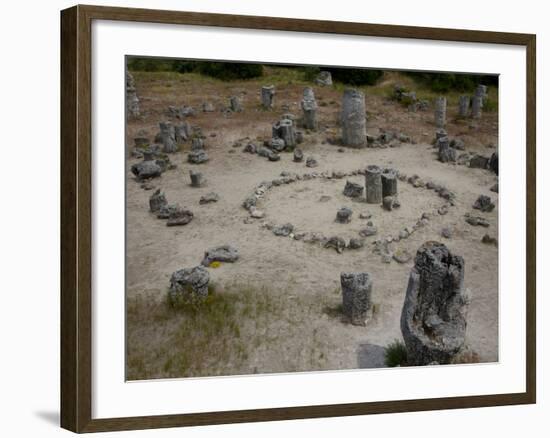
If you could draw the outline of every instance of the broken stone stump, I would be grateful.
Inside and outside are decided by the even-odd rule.
[[[212,248],[211,248],[206,251],[203,259],[201,263],[204,266],[208,267],[213,262],[218,261],[216,262],[232,263],[236,262],[239,258],[239,251],[234,247],[230,245],[224,245]]]
[[[191,128],[188,122],[185,121],[180,125],[175,126],[175,137],[176,143],[182,143],[187,141],[190,136]]]
[[[474,168],[487,169],[487,168],[489,164],[489,158],[486,157],[478,154],[475,154],[470,160],[469,166],[470,168]]]
[[[466,95],[461,95],[459,98],[459,109],[458,111],[459,117],[463,118],[467,117],[469,113],[470,101],[470,96]]]
[[[205,299],[208,295],[208,286],[210,278],[210,274],[204,267],[199,265],[198,267],[181,269],[173,273],[170,280],[170,285],[168,294],[170,304],[174,306],[181,303],[195,302],[195,301]]]
[[[317,127],[317,121],[316,116],[318,107],[315,98],[313,90],[311,87],[305,87],[303,95],[303,99],[301,105],[303,113],[303,117],[302,122],[305,129],[315,130]]]
[[[142,181],[151,178],[160,177],[163,171],[163,170],[156,161],[150,160],[146,160],[131,166],[131,171],[135,176],[138,181]]]
[[[342,272],[340,277],[341,281],[343,311],[344,315],[349,321],[353,325],[365,326],[371,308],[372,282],[371,276],[367,272],[357,273]]]
[[[163,207],[167,205],[167,200],[164,193],[162,193],[160,189],[157,189],[151,196],[149,200],[150,211],[153,212],[157,212]]]
[[[232,112],[242,112],[243,109],[242,106],[241,102],[238,96],[231,96],[229,100],[230,102],[230,108]]]
[[[439,148],[438,153],[438,157],[439,161],[444,163],[451,162],[456,162],[457,156],[456,149],[450,147],[450,143],[448,137],[443,137],[436,141]]]
[[[198,149],[200,150],[191,150],[188,155],[188,162],[194,164],[200,164],[205,162],[209,160],[208,154],[202,149]]]
[[[393,196],[397,196],[397,182],[398,180],[396,171],[392,169],[386,169],[381,173],[382,189],[382,197]]]
[[[162,141],[163,148],[163,152],[168,153],[172,153],[177,151],[177,145],[176,140],[175,129],[171,122],[160,122],[159,124],[160,130],[160,134]]]
[[[324,86],[330,86],[333,84],[332,79],[331,72],[327,71],[321,71],[318,75],[315,81],[317,85]]]
[[[466,317],[469,300],[463,284],[464,278],[464,258],[452,254],[444,244],[433,241],[425,243],[417,252],[414,266],[411,271],[401,317],[401,329],[407,351],[407,364],[413,366],[425,365],[435,362],[442,364],[449,364],[464,344],[466,328]]]
[[[435,99],[435,109],[434,114],[435,120],[435,124],[437,128],[444,128],[446,123],[446,111],[447,101],[445,97],[440,96]]]
[[[270,86],[263,86],[261,89],[261,97],[262,107],[265,109],[272,109],[273,107],[275,91],[275,87],[272,85],[268,85]]]
[[[295,148],[293,156],[293,161],[296,162],[302,162],[304,158],[304,155],[302,150],[298,148]]]
[[[296,136],[293,121],[290,119],[282,119],[274,125],[273,124],[272,131],[272,136],[275,138],[281,138],[284,142],[284,148],[288,150],[293,150],[296,145]]]
[[[367,203],[374,204],[381,204],[383,196],[382,185],[381,171],[380,167],[374,165],[370,165],[366,167],[365,175],[366,197]]]
[[[191,186],[194,187],[202,187],[206,181],[201,172],[191,170],[189,171],[191,182]]]
[[[481,96],[473,96],[472,99],[472,108],[471,115],[473,119],[480,119],[482,114],[482,110],[483,100]]]
[[[343,97],[341,117],[342,135],[342,141],[344,145],[357,148],[364,147],[367,141],[366,134],[366,120],[365,97],[363,93],[356,89],[345,89]]]
[[[350,197],[353,198],[359,198],[363,196],[363,193],[364,187],[361,185],[353,182],[347,181],[343,192],[344,196]]]

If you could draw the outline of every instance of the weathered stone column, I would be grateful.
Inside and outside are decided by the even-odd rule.
[[[264,109],[272,109],[273,107],[274,98],[275,92],[275,88],[272,84],[268,86],[263,86],[261,90],[261,97],[262,105]]]
[[[374,204],[379,204],[382,202],[383,194],[382,187],[381,170],[378,166],[374,165],[370,165],[366,167],[365,175],[366,197],[367,203]]]
[[[443,162],[443,163],[456,161],[456,150],[450,147],[449,137],[441,137],[436,143],[439,149],[438,154],[439,161]]]
[[[445,97],[439,97],[435,98],[435,124],[437,128],[444,128],[446,123],[446,111],[447,101]]]
[[[240,100],[238,96],[231,96],[230,99],[230,107],[231,111],[236,112],[242,112],[242,105]]]
[[[324,86],[332,86],[333,82],[332,81],[331,71],[321,71],[318,75],[315,81],[317,85]]]
[[[137,118],[140,114],[139,101],[135,87],[134,79],[131,73],[126,70],[126,106],[127,112],[126,114],[127,118]]]
[[[435,362],[448,365],[464,344],[466,327],[466,317],[468,302],[468,295],[463,286],[464,274],[464,261],[462,257],[453,255],[444,244],[432,241],[425,243],[417,252],[414,266],[411,271],[405,299],[401,317],[401,328],[407,351],[407,364],[412,365],[425,365]]]
[[[391,196],[397,196],[397,173],[392,169],[386,169],[381,173],[382,191],[382,197]]]
[[[472,113],[471,111],[472,118],[476,119],[480,119],[481,118],[482,110],[482,106],[483,98],[480,96],[473,96],[472,101]]]
[[[341,273],[341,283],[343,302],[343,313],[353,325],[365,325],[371,305],[372,283],[371,277],[367,272],[361,273]]]
[[[173,125],[169,122],[159,122],[160,131],[160,135],[162,140],[163,148],[163,152],[168,153],[177,152],[177,146],[175,136],[175,129]]]
[[[341,118],[342,130],[342,141],[344,145],[352,147],[362,147],[366,145],[366,121],[365,98],[364,94],[360,91],[355,89],[345,89],[343,97]]]
[[[470,97],[467,95],[463,95],[459,97],[459,117],[464,118],[468,116],[469,109],[470,103]]]
[[[479,84],[476,88],[475,92],[475,96],[480,97],[481,99],[481,108],[483,108],[483,104],[484,104],[488,96],[487,90],[487,86],[485,85]]]
[[[150,211],[153,212],[157,212],[163,207],[167,205],[167,200],[164,193],[159,189],[157,189],[151,196],[149,200]]]
[[[303,124],[304,128],[314,130],[317,128],[317,124],[316,115],[318,106],[315,99],[313,89],[310,87],[305,87],[303,95],[303,99],[301,105],[303,112]]]

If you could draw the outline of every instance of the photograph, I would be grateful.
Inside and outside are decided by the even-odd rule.
[[[157,58],[126,55],[126,115],[125,224],[126,380],[136,380],[349,370],[417,366],[459,366],[499,362],[498,152],[499,136],[499,76],[482,73],[384,70],[363,67],[266,64],[219,60]]]

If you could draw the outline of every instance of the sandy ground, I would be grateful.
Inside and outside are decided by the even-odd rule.
[[[275,178],[283,171],[310,172],[304,163],[293,163],[291,154],[283,153],[280,162],[273,162],[233,147],[234,141],[245,136],[268,138],[272,125],[288,108],[280,106],[288,102],[291,112],[298,113],[294,105],[302,87],[278,86],[277,107],[272,113],[261,112],[253,104],[255,97],[253,91],[248,91],[244,113],[225,118],[220,112],[200,113],[188,121],[202,127],[210,160],[202,165],[188,165],[185,150],[170,157],[178,168],[166,172],[152,183],[164,191],[169,202],[189,207],[195,214],[194,221],[183,227],[168,227],[148,211],[148,200],[152,192],[144,190],[134,180],[128,168],[138,160],[129,157],[127,164],[127,299],[143,294],[161,300],[165,296],[171,273],[178,269],[199,265],[206,248],[229,243],[238,248],[241,256],[238,262],[210,270],[212,280],[219,284],[237,282],[259,287],[267,285],[271,293],[280,295],[291,306],[298,302],[308,304],[293,310],[302,314],[304,329],[315,333],[324,352],[323,360],[313,364],[304,352],[312,338],[296,336],[284,323],[273,324],[265,329],[279,339],[275,348],[259,345],[239,373],[300,371],[381,366],[382,347],[401,337],[399,321],[412,262],[385,264],[372,250],[372,241],[382,236],[397,234],[404,227],[413,225],[422,213],[442,205],[442,200],[432,191],[399,182],[400,209],[388,213],[379,206],[351,200],[342,194],[346,179],[301,181],[273,188],[258,205],[266,214],[266,218],[247,223],[248,212],[240,205],[258,183]],[[418,144],[403,144],[400,148],[347,150],[342,153],[325,141],[327,136],[337,135],[336,118],[340,92],[321,88],[317,94],[336,103],[320,108],[322,131],[305,137],[304,154],[316,157],[320,165],[315,171],[347,171],[373,164],[395,168],[404,173],[441,183],[456,194],[456,204],[447,215],[432,217],[428,225],[396,245],[413,253],[427,240],[439,240],[465,259],[465,286],[471,290],[472,298],[468,317],[467,342],[483,362],[498,361],[498,247],[480,242],[483,235],[498,236],[498,196],[489,190],[498,178],[488,171],[441,163],[436,160],[435,150],[430,146],[434,131],[432,111],[411,113],[381,97],[367,95],[368,132],[390,127],[411,135]],[[342,271],[368,271],[374,278],[373,300],[377,310],[365,328],[344,324],[325,310],[341,303],[339,279]],[[329,236],[357,237],[357,231],[367,223],[359,213],[370,213],[379,235],[367,238],[365,248],[337,255],[336,251],[278,236],[261,226],[264,221],[279,224],[290,222],[301,231],[319,231]],[[139,129],[146,129],[152,138],[157,131],[157,122],[167,118],[160,112],[169,105],[198,104],[198,90],[173,85],[169,93],[159,93],[148,83],[137,79],[137,87],[142,99],[143,119],[129,123],[128,138],[133,139]],[[467,123],[454,123],[450,113],[448,131],[453,135],[462,134],[468,151],[480,151],[488,156],[494,151],[486,146],[497,143],[497,114],[487,114],[477,129],[470,129]],[[492,213],[482,213],[470,207],[480,194],[489,195],[497,205]],[[203,188],[191,188],[188,174],[190,169],[202,171],[209,182]],[[463,218],[467,212],[483,216],[491,223],[489,229],[468,225]],[[334,223],[336,211],[343,206],[352,207],[354,214],[350,224]],[[201,91],[201,100],[220,101],[220,92],[213,87]],[[219,194],[220,202],[199,206],[200,196],[213,191]],[[452,239],[441,238],[442,227],[453,229]],[[348,179],[362,184],[364,178],[359,175]],[[154,343],[155,336],[150,334],[143,337]],[[327,202],[318,201],[322,196],[330,196]],[[226,89],[227,94],[240,90]]]

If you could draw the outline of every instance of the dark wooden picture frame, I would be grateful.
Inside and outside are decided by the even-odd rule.
[[[536,403],[536,398],[536,116],[536,35],[524,34],[324,21],[281,18],[87,6],[80,5],[61,11],[61,426],[75,432],[89,432],[280,420],[343,416]],[[92,309],[91,266],[92,231],[91,92],[91,26],[93,20],[107,20],[291,31],[450,41],[526,46],[527,171],[526,250],[526,391],[521,393],[327,405],[170,415],[92,419]]]

